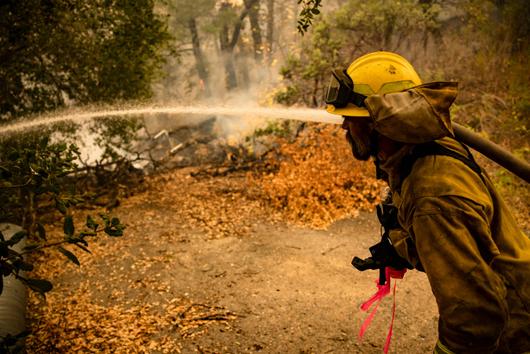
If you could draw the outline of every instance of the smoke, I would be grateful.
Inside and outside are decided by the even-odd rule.
[[[226,142],[236,144],[274,119],[293,119],[341,123],[326,112],[307,109],[290,109],[273,106],[273,93],[280,81],[279,68],[285,54],[278,50],[273,58],[255,59],[251,41],[250,29],[247,23],[233,52],[233,58],[237,87],[227,90],[225,61],[227,56],[219,48],[218,40],[215,36],[203,34],[201,38],[201,46],[208,74],[208,83],[201,82],[197,73],[195,58],[192,51],[186,51],[178,58],[169,57],[164,70],[166,74],[160,81],[153,85],[154,95],[151,104],[139,106],[132,103],[127,106],[111,107],[89,107],[79,108],[71,107],[64,111],[37,116],[0,127],[0,136],[62,122],[70,121],[81,124],[76,142],[80,145],[84,158],[92,162],[102,152],[97,149],[96,136],[87,128],[88,122],[97,117],[116,117],[127,119],[132,116],[144,118],[146,134],[153,137],[162,131],[170,132],[185,127],[194,127],[211,118],[216,117],[214,129],[215,134]],[[280,20],[282,15],[289,24],[277,22],[277,28],[283,28],[281,33],[279,29],[276,36],[285,35],[291,28],[294,33],[296,26],[285,12],[277,15]]]
[[[174,23],[172,27],[175,32],[185,30],[180,32],[180,38],[186,38],[178,58],[168,57],[168,62],[165,69],[166,77],[154,86],[155,95],[154,102],[166,106],[184,105],[189,106],[203,105],[209,107],[219,107],[248,108],[248,112],[240,112],[235,115],[216,114],[218,135],[230,140],[241,139],[267,124],[267,117],[257,117],[252,110],[257,107],[271,107],[273,103],[273,94],[281,80],[279,73],[280,65],[287,57],[285,52],[286,46],[278,43],[292,43],[293,36],[298,36],[296,29],[296,16],[298,9],[297,4],[278,4],[274,16],[274,20],[269,23],[268,10],[264,5],[260,9],[260,23],[263,46],[260,58],[256,56],[249,16],[245,18],[238,41],[232,52],[221,49],[218,30],[206,29],[212,26],[210,16],[198,16],[197,21],[201,55],[197,61],[197,52],[192,51],[191,35],[186,25]],[[150,119],[153,123],[152,129],[175,129],[176,117],[172,116],[171,121],[165,118],[155,119]],[[233,64],[233,72],[236,86],[228,88],[228,77],[230,64]],[[208,118],[196,116],[190,122],[184,117],[178,119],[184,124],[192,124]],[[202,82],[199,73],[202,62],[206,70],[207,82]],[[267,53],[265,48],[273,37],[275,51]],[[266,30],[272,24],[274,36],[268,38]],[[230,37],[234,34],[232,24],[228,23]],[[235,5],[243,5],[242,0],[230,1]],[[236,13],[242,10],[238,8]]]

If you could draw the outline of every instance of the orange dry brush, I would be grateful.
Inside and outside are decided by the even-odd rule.
[[[279,165],[278,173],[264,175],[257,181],[265,194],[275,207],[281,210],[289,221],[300,224],[307,224],[317,228],[325,228],[335,221],[350,216],[354,216],[361,210],[373,210],[375,204],[379,202],[381,191],[383,184],[374,178],[375,174],[372,162],[357,162],[353,157],[340,127],[317,125],[310,125],[293,143],[283,142],[280,151],[281,158],[271,162]]]

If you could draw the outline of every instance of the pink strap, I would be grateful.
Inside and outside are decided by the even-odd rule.
[[[400,270],[396,270],[396,269],[390,267],[386,267],[387,280],[388,279],[390,279],[389,276],[392,278],[397,279],[403,279],[404,275],[406,274],[407,270],[406,268]]]
[[[360,309],[363,311],[368,311],[375,302],[376,305],[362,324],[359,333],[359,340],[362,340],[364,334],[375,316],[378,306],[382,299],[390,293],[391,279],[402,279],[407,271],[407,269],[397,270],[386,266],[385,271],[387,282],[381,286],[376,279],[377,288],[378,288],[377,292],[361,305]],[[393,294],[393,304],[391,321],[384,348],[384,354],[388,353],[389,348],[393,331],[393,324],[395,316],[395,312],[396,302],[395,298],[396,290],[396,283],[394,283]]]
[[[386,340],[385,339],[384,353],[387,354],[389,349],[392,336],[393,332],[393,325],[395,316],[396,298],[396,283],[394,283],[393,294],[393,303],[391,321],[389,329]]]
[[[370,313],[367,318],[363,321],[363,323],[359,332],[359,340],[362,340],[363,336],[365,332],[369,326],[375,315],[380,301],[378,301],[374,308]]]
[[[377,282],[377,288],[378,288],[377,292],[361,305],[361,310],[366,311],[370,308],[373,303],[377,301],[378,302],[387,295],[389,294],[390,290],[389,284],[388,282],[383,285],[379,285]]]

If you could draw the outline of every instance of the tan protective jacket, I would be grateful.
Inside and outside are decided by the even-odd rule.
[[[389,234],[397,252],[417,268],[426,272],[439,308],[439,342],[436,353],[519,353],[530,352],[530,239],[518,228],[512,215],[487,176],[478,174],[461,161],[449,156],[435,155],[418,158],[407,177],[400,181],[401,160],[411,151],[411,145],[407,145],[381,166],[389,175],[389,179],[402,230],[394,230]],[[422,94],[416,91],[400,97],[400,105],[389,95],[367,99],[367,104],[373,118],[377,120],[377,112],[383,110],[399,119],[429,119],[420,113],[414,118],[414,104],[423,106],[417,112],[429,112],[425,105],[437,104],[434,100],[416,99]],[[460,143],[449,136],[437,140],[438,143],[465,156],[467,152]],[[398,136],[406,136],[407,131],[399,131]],[[435,110],[431,109],[429,115],[436,116]],[[400,117],[400,113],[409,112]]]

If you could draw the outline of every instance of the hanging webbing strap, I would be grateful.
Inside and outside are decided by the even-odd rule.
[[[468,156],[466,157],[457,152],[454,151],[434,142],[428,142],[428,143],[417,145],[413,148],[411,154],[404,158],[401,167],[400,181],[403,182],[405,178],[409,175],[416,160],[420,158],[432,155],[439,155],[448,156],[456,159],[467,165],[471,169],[478,174],[484,182],[484,178],[482,174],[482,170],[478,164],[477,164],[467,146],[463,144],[462,145],[466,151]]]

